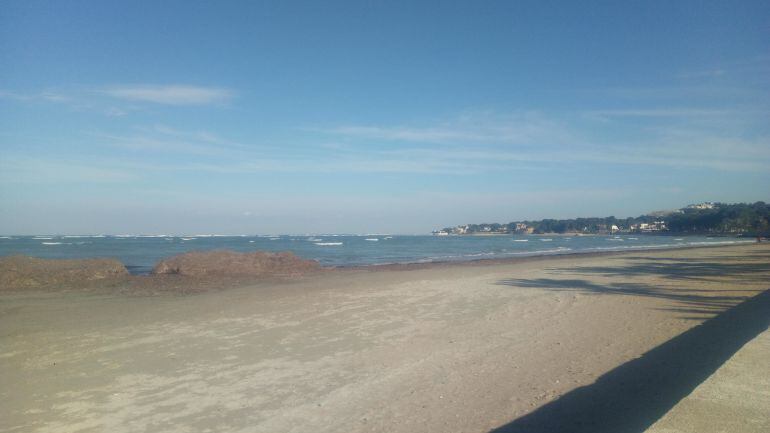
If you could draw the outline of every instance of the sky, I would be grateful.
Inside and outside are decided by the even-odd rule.
[[[586,216],[633,216],[705,201],[748,202],[770,200],[770,4],[766,1],[561,1],[355,1],[347,2],[49,1],[5,1],[0,9],[0,231],[4,234],[109,234],[428,233],[433,229],[461,224]]]

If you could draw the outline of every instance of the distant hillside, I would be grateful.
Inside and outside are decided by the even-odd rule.
[[[549,219],[511,222],[506,224],[494,223],[469,224],[433,231],[437,235],[529,234],[559,233],[590,234],[613,233],[683,233],[698,234],[767,235],[770,230],[770,206],[764,202],[731,204],[706,202],[671,211],[658,211],[636,217],[624,218],[617,218],[613,216],[569,219]]]
[[[755,234],[767,235],[770,230],[770,205],[763,202],[757,202],[752,204],[728,204],[716,203],[711,207],[690,206],[668,216],[666,220],[669,230],[676,232],[687,233]]]

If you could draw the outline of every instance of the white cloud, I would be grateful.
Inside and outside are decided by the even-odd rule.
[[[132,101],[147,102],[169,105],[205,105],[225,103],[232,99],[234,95],[232,91],[228,89],[216,87],[208,87],[181,85],[167,85],[163,86],[153,85],[120,85],[106,88],[100,91],[101,93],[111,97]]]

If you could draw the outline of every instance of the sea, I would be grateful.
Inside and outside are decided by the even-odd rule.
[[[754,242],[747,239],[724,237],[652,235],[559,236],[533,235],[466,236],[400,235],[376,234],[354,235],[323,234],[313,235],[249,235],[231,236],[206,234],[185,236],[151,235],[66,235],[0,236],[0,256],[19,254],[42,258],[72,259],[106,257],[119,259],[133,275],[147,274],[158,261],[164,258],[191,251],[227,249],[240,252],[261,251],[290,251],[303,258],[317,260],[322,266],[335,267],[413,263],[445,262],[547,255],[575,254],[605,251],[622,251],[749,243]]]

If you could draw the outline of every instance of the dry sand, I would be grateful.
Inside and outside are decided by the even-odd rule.
[[[711,376],[644,433],[718,433],[722,432],[763,433],[770,432],[770,330],[767,330],[746,344]]]
[[[588,431],[640,431],[652,424],[767,326],[770,310],[770,245],[756,245],[631,253],[589,257],[570,256],[518,262],[435,267],[375,272],[361,270],[326,274],[284,283],[266,283],[194,295],[133,296],[89,293],[4,293],[0,299],[0,431],[9,432],[346,432],[369,431],[379,432]]]

